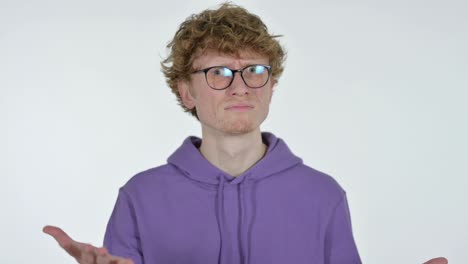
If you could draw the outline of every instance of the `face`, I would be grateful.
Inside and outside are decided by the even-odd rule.
[[[224,90],[215,90],[209,87],[205,78],[205,73],[193,73],[189,82],[179,82],[178,87],[183,102],[186,107],[191,109],[195,106],[204,133],[217,133],[233,135],[248,133],[259,129],[260,124],[264,121],[268,114],[274,85],[274,81],[271,77],[265,86],[258,88],[250,88],[246,86],[239,73],[235,73],[233,81],[229,87]],[[248,53],[241,53],[237,56],[226,55],[213,51],[209,51],[195,59],[193,63],[193,68],[198,70],[214,66],[224,66],[234,70],[243,68],[248,65],[259,64],[268,65],[268,58],[256,54]]]

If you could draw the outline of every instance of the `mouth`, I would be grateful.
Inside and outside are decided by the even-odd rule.
[[[235,104],[226,107],[225,110],[232,111],[236,111],[241,112],[248,111],[254,108],[253,105],[247,104]]]

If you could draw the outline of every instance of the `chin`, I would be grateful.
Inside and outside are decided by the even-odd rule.
[[[250,120],[234,120],[236,121],[228,122],[222,122],[222,125],[221,130],[225,133],[233,135],[236,135],[249,133],[257,129],[258,127]]]

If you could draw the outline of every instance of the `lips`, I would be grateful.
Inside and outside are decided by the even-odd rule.
[[[234,103],[236,104],[231,104],[224,108],[227,110],[228,109],[250,109],[254,107],[252,104],[242,103]]]

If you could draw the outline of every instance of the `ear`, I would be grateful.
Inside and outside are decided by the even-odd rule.
[[[193,109],[195,106],[194,98],[191,93],[190,91],[190,87],[187,81],[178,81],[177,85],[178,87],[178,91],[184,105],[186,107],[189,109]]]

